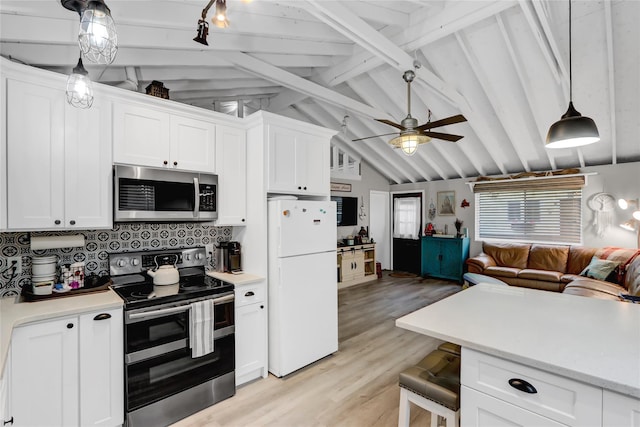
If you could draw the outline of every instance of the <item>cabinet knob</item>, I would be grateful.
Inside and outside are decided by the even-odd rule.
[[[166,161],[165,159],[163,162],[164,165],[167,165],[168,163],[167,159]]]
[[[260,305],[260,309],[264,309],[264,305]]]
[[[300,186],[298,186],[298,190],[301,190],[303,188]]]
[[[60,220],[56,220],[53,222],[57,225],[58,225],[62,222]]]
[[[302,189],[307,190],[307,187],[306,186]]]
[[[97,315],[96,315],[93,320],[97,321],[102,320],[106,320],[112,317],[111,316],[109,313],[102,313]]]
[[[245,222],[245,218],[242,218],[241,221],[244,222]]]
[[[74,220],[70,220],[70,225],[75,225],[76,223],[76,221]]]
[[[74,325],[73,323],[69,323],[65,326],[69,329],[71,329],[75,326]]]
[[[173,163],[174,166],[177,166],[178,164],[177,160],[176,162],[175,160]]]

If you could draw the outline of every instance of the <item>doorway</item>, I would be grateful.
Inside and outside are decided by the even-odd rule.
[[[393,203],[393,270],[407,272],[419,275],[421,274],[421,244],[422,216],[423,208],[422,206],[423,196],[422,192],[410,192],[406,193],[394,193],[392,197]]]
[[[389,192],[370,190],[370,236],[374,238],[376,245],[375,251],[376,255],[376,262],[381,262],[381,268],[387,270],[391,269],[391,243],[390,196]]]

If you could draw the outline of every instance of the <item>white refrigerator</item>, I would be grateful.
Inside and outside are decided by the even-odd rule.
[[[337,351],[338,345],[336,230],[336,202],[326,201],[292,200],[273,200],[268,202],[268,219],[269,265],[268,271],[269,331],[269,371],[277,377],[282,377]]]

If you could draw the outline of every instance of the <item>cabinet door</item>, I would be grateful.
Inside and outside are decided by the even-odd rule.
[[[354,251],[348,250],[341,253],[341,269],[340,267],[341,274],[340,281],[343,282],[353,280],[355,276],[354,263],[355,255]]]
[[[552,420],[485,394],[464,386],[461,386],[461,402],[465,402],[461,405],[460,419],[464,421],[464,426],[475,427],[520,427],[525,426],[548,427],[560,427],[565,425]]]
[[[123,423],[124,406],[123,339],[123,317],[122,308],[84,314],[79,317],[80,388],[80,426],[117,426]]]
[[[354,278],[360,278],[364,277],[365,267],[365,261],[364,252],[361,248],[355,251],[353,260],[354,264],[353,275]]]
[[[119,101],[114,103],[113,108],[113,162],[118,163],[157,167],[168,167],[170,158],[170,115],[166,112],[146,107]]]
[[[297,134],[292,131],[275,126],[269,124],[268,135],[268,192],[300,193],[303,190],[298,190],[296,180],[297,176],[296,153],[296,140]]]
[[[171,139],[170,160],[169,167],[179,169],[198,171],[209,173],[213,173],[215,169],[215,152],[216,132],[214,124],[203,120],[197,120],[175,115],[171,115],[170,123],[171,129]]]
[[[64,227],[64,158],[65,94],[62,90],[9,79],[7,83],[7,132],[7,225],[9,229],[39,229]]]
[[[101,228],[111,228],[113,207],[112,193],[113,181],[112,175],[111,124],[111,103],[101,95],[100,99],[95,99],[91,109],[79,109],[66,105],[66,136],[64,156],[65,184],[65,227],[78,229]]]
[[[330,144],[328,140],[310,135],[306,134],[302,134],[297,138],[296,151],[296,169],[297,175],[296,179],[297,185],[302,187],[304,193],[323,195],[330,193],[330,186],[329,182],[330,166],[329,158],[330,152]]]
[[[266,353],[267,349],[266,324],[266,313],[264,302],[253,303],[236,308],[235,319],[236,337],[236,384],[239,385],[262,376],[266,367]]]
[[[218,176],[218,217],[216,224],[225,226],[246,225],[247,208],[246,197],[247,188],[246,173],[246,132],[241,129],[237,129],[224,126],[216,126],[216,172]]]
[[[440,252],[441,256],[440,271],[441,276],[444,277],[456,280],[461,280],[462,272],[461,245],[461,240],[457,239],[452,239],[440,242]]]
[[[15,328],[13,332],[11,348],[12,356],[12,373],[11,377],[12,405],[11,413],[14,419],[14,426],[78,426],[79,399],[78,392],[78,324],[76,316]]]
[[[422,276],[437,276],[440,272],[440,245],[438,241],[428,237],[423,237],[422,240],[421,273]]]
[[[603,401],[603,426],[634,427],[640,426],[640,399],[629,396],[623,395],[606,390],[604,390]]]

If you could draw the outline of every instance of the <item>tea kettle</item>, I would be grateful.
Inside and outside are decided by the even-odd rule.
[[[157,286],[158,285],[171,285],[179,282],[179,272],[174,263],[173,265],[166,265],[158,266],[157,255],[154,259],[156,266],[156,270],[147,270],[147,274],[153,278],[153,284]],[[176,261],[177,263],[177,256]]]

